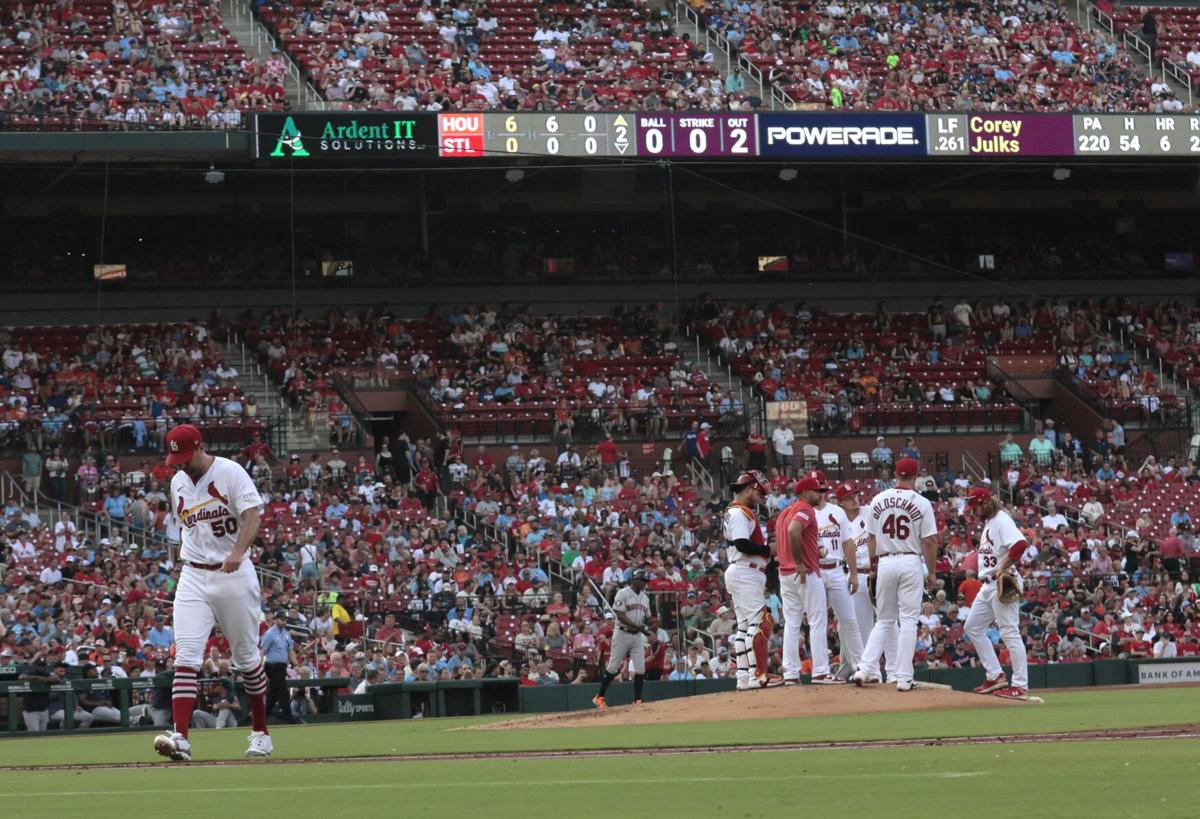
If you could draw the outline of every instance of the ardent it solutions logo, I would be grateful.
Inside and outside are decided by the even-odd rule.
[[[372,151],[413,151],[421,148],[416,137],[416,121],[412,119],[397,119],[374,123],[363,123],[354,118],[346,123],[338,124],[334,119],[326,119],[320,126],[317,148],[321,153],[345,151],[358,153]],[[310,154],[293,116],[287,116],[270,157],[306,157]],[[311,147],[313,137],[308,138]]]
[[[296,125],[292,116],[288,116],[279,134],[275,148],[269,156],[274,157],[284,157],[284,147],[290,148],[292,157],[305,157],[310,156],[303,143],[301,133]]]

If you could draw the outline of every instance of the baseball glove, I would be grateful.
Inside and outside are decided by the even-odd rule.
[[[772,558],[768,563],[766,567],[766,584],[765,588],[768,593],[778,593],[780,589],[779,563],[776,559]]]
[[[1019,583],[1015,576],[1008,574],[1002,574],[998,580],[998,599],[1003,603],[1013,603],[1021,600],[1021,591]]]
[[[867,586],[869,598],[873,606],[876,605],[876,588],[877,578],[875,574],[871,573],[868,577],[867,582]]]

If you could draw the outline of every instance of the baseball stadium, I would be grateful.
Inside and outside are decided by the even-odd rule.
[[[747,816],[917,816],[962,809],[981,817],[1193,817],[1200,808],[1188,784],[1200,773],[1200,514],[1200,306],[1195,255],[1200,219],[1200,3],[1134,5],[1112,0],[863,0],[0,0],[0,804],[7,814],[125,816],[140,809],[190,816],[404,815]]]

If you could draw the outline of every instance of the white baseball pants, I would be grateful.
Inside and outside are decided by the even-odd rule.
[[[748,683],[752,675],[758,673],[757,664],[753,654],[752,641],[759,624],[766,601],[765,587],[766,577],[764,572],[735,563],[727,567],[725,574],[726,588],[732,600],[737,626],[734,636],[734,642],[738,682],[743,685]]]
[[[877,620],[871,632],[857,670],[872,677],[878,675],[879,661],[885,647],[895,638],[897,646],[894,678],[897,683],[912,683],[918,615],[920,611],[924,581],[922,569],[923,558],[915,554],[882,555],[879,561],[876,582]]]
[[[816,575],[805,575],[805,582],[801,583],[801,574],[792,574],[780,576],[782,610],[784,618],[784,634],[782,652],[782,663],[785,680],[798,680],[801,672],[800,648],[802,633],[802,622],[807,614],[809,625],[813,675],[829,674],[827,628],[827,602],[825,586]]]
[[[249,672],[259,667],[261,659],[259,647],[259,629],[261,609],[261,591],[253,563],[245,558],[237,571],[229,574],[183,566],[175,597],[173,620],[176,643],[175,666],[199,670],[203,664],[205,647],[216,623],[229,641],[234,667],[240,671]]]
[[[1019,602],[1003,603],[998,600],[998,586],[994,581],[984,584],[976,595],[964,625],[964,630],[974,646],[989,679],[999,677],[1003,672],[994,647],[986,632],[993,621],[997,624],[1002,642],[1010,652],[1013,671],[1011,681],[1012,686],[1025,689],[1029,688],[1027,651],[1019,627]],[[1023,592],[1023,582],[1018,576],[1018,582]]]
[[[832,569],[822,569],[821,573],[827,599],[837,619],[842,662],[856,667],[862,654],[863,644],[855,607],[849,592],[848,574],[839,566]],[[814,660],[814,674],[818,673]],[[810,616],[810,641],[812,637]]]
[[[851,596],[855,609],[855,614],[860,634],[869,637],[875,623],[875,607],[871,601],[867,581],[869,573],[869,569],[859,569],[859,583],[857,591]],[[893,678],[895,673],[894,663],[897,652],[897,633],[893,630],[889,642],[883,648],[884,665],[889,680]]]

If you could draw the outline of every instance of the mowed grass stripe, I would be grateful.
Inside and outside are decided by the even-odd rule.
[[[697,699],[697,723],[520,730],[469,731],[462,728],[498,717],[354,723],[332,725],[272,728],[276,747],[275,758],[304,759],[356,756],[452,753],[477,753],[619,748],[653,748],[946,737],[1081,731],[1162,726],[1194,722],[1200,710],[1200,687],[1044,692],[1047,704],[1005,709],[975,709],[751,720],[712,723],[703,721],[703,700]],[[149,733],[10,739],[0,741],[0,766],[82,764],[112,764],[155,761]],[[246,730],[194,731],[194,753],[197,760],[241,760],[246,746]]]
[[[1130,782],[1188,782],[1200,772],[1200,740],[1147,740],[1136,743],[1080,742],[1065,746],[1047,743],[1012,746],[921,747],[732,755],[716,753],[685,757],[610,757],[591,759],[417,762],[338,765],[311,762],[275,767],[190,768],[181,766],[150,769],[56,772],[0,773],[0,790],[8,805],[25,804],[40,816],[126,817],[143,809],[166,810],[174,817],[244,815],[259,817],[356,814],[370,816],[461,816],[486,810],[488,817],[526,817],[554,812],[580,819],[592,817],[735,816],[760,817],[777,815],[925,817],[951,806],[989,817],[1075,816],[1087,813],[1109,817],[1179,817],[1196,815],[1187,789],[1132,787]]]

